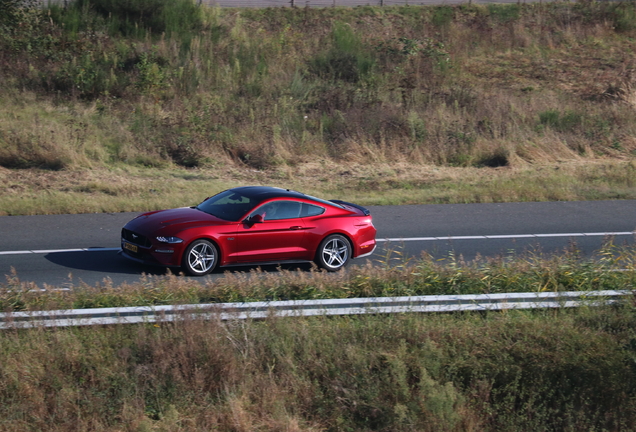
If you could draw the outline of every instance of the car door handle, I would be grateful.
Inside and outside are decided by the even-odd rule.
[[[293,230],[300,230],[304,228],[301,226],[293,226],[288,229]]]

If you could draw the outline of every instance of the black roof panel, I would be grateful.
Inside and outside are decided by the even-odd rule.
[[[251,198],[257,201],[264,201],[269,199],[278,197],[293,198],[299,198],[308,199],[324,205],[329,205],[334,207],[343,208],[336,203],[335,203],[311,196],[295,191],[276,187],[264,186],[244,186],[242,187],[232,188],[230,190]]]

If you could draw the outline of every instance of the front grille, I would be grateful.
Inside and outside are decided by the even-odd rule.
[[[142,235],[133,232],[127,229],[123,228],[121,234],[122,238],[128,242],[147,248],[152,246],[152,245],[148,238]]]

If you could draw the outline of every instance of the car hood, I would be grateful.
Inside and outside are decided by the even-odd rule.
[[[205,225],[207,226],[214,225],[226,225],[231,222],[226,221],[194,208],[185,207],[181,208],[145,213],[140,215],[131,221],[126,225],[127,229],[145,234],[160,231],[164,229],[175,230],[182,230],[187,228]]]

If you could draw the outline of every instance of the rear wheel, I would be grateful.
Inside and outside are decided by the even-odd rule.
[[[184,254],[182,265],[183,270],[187,273],[194,276],[201,276],[210,273],[216,266],[218,259],[218,252],[216,247],[210,241],[201,239],[193,242],[188,246]]]
[[[337,234],[326,237],[323,241],[322,241],[317,251],[316,262],[318,266],[327,270],[328,271],[338,271],[347,265],[351,256],[351,246],[348,240],[344,236]]]

